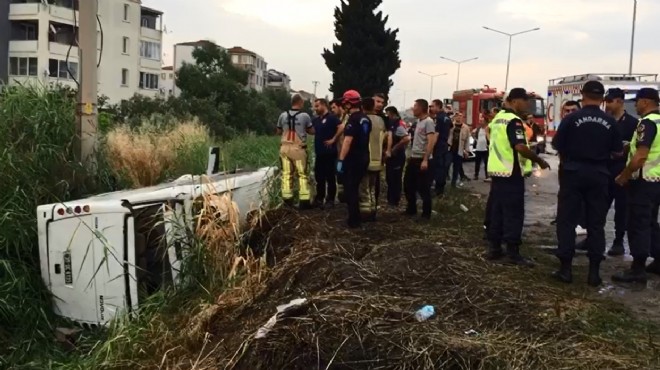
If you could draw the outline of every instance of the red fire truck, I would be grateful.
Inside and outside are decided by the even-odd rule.
[[[489,111],[494,107],[501,107],[505,96],[504,91],[499,91],[495,88],[491,88],[486,84],[484,88],[455,91],[453,94],[452,105],[455,112],[459,111],[465,115],[467,124],[473,126],[479,123],[480,118],[483,113]],[[545,120],[546,112],[544,99],[540,96],[530,91],[529,96],[530,98],[527,113],[533,115],[536,123],[541,127],[545,129]]]

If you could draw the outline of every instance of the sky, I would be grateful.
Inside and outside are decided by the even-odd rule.
[[[488,85],[502,90],[505,84],[508,46],[508,37],[483,29],[483,25],[509,33],[540,27],[538,31],[515,36],[512,41],[509,88],[521,86],[545,96],[549,79],[585,73],[624,73],[628,71],[631,37],[633,0],[385,0],[379,9],[389,16],[388,27],[399,29],[401,67],[393,77],[394,85],[390,93],[392,104],[409,106],[415,98],[430,98],[430,79],[418,71],[433,75],[447,73],[434,79],[433,98],[450,98],[457,84],[457,65],[439,58],[443,56],[456,60],[479,58],[461,66],[459,89],[478,88]],[[334,38],[333,11],[341,0],[143,0],[143,4],[163,11],[167,32],[164,36],[164,63],[171,63],[174,43],[209,39],[224,47],[242,46],[263,56],[269,67],[290,74],[293,89],[313,92],[313,81],[320,81],[317,96],[327,95],[332,77],[321,56],[322,51],[338,41]],[[638,0],[633,73],[660,73],[660,45],[656,35],[660,35],[660,0]]]

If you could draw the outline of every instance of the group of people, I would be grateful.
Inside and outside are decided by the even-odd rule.
[[[302,111],[304,101],[300,95],[293,95],[291,109],[281,114],[277,124],[277,131],[281,138],[280,156],[282,167],[282,197],[286,205],[293,205],[297,180],[299,207],[303,209],[334,207],[336,199],[348,204],[348,227],[360,227],[362,222],[375,221],[380,197],[382,172],[387,183],[387,204],[392,207],[398,207],[404,192],[407,201],[406,214],[413,216],[418,214],[417,197],[422,199],[421,221],[430,219],[432,211],[432,186],[435,181],[435,194],[441,197],[444,193],[450,168],[453,164],[452,186],[457,186],[458,181],[467,179],[463,170],[462,160],[468,153],[470,130],[464,123],[460,113],[451,118],[440,100],[428,101],[421,99],[415,101],[413,111],[416,121],[409,127],[402,119],[397,109],[392,106],[387,107],[387,95],[378,93],[371,97],[362,97],[356,90],[348,90],[342,97],[329,101],[317,98],[314,102],[315,118]],[[313,197],[309,179],[307,140],[309,134],[314,134],[314,171],[316,187]]]
[[[558,196],[557,225],[558,248],[556,254],[560,262],[560,268],[553,275],[557,280],[567,283],[572,283],[572,260],[575,254],[575,228],[579,223],[587,228],[587,237],[584,244],[590,262],[588,278],[588,284],[594,286],[601,285],[600,265],[604,258],[606,243],[604,228],[609,207],[615,202],[615,239],[607,254],[611,256],[624,255],[623,239],[627,232],[633,262],[630,268],[612,276],[612,280],[619,282],[647,282],[647,272],[660,275],[660,228],[658,224],[658,209],[660,205],[660,138],[657,134],[660,117],[659,109],[660,97],[657,90],[652,88],[642,88],[636,93],[635,104],[639,121],[624,110],[625,92],[619,88],[606,91],[599,81],[589,81],[582,87],[582,102],[568,102],[564,104],[564,117],[553,140],[553,146],[558,152],[561,161],[559,177],[560,187]],[[650,256],[655,260],[647,267],[646,262]],[[604,102],[606,110],[600,109]]]
[[[387,183],[387,203],[398,208],[403,188],[407,203],[405,213],[412,216],[418,214],[417,196],[422,200],[421,221],[430,220],[432,211],[432,185],[437,196],[443,196],[452,166],[451,186],[467,179],[461,162],[473,149],[476,158],[474,179],[478,179],[482,163],[491,186],[484,225],[488,242],[486,260],[500,260],[522,266],[533,266],[532,262],[520,254],[525,208],[525,178],[531,175],[534,166],[549,170],[549,164],[541,157],[535,143],[540,131],[527,112],[529,95],[524,88],[513,88],[507,95],[502,108],[485,112],[479,126],[472,131],[466,124],[460,111],[450,116],[440,100],[416,100],[412,109],[416,120],[410,127],[402,120],[396,108],[387,106],[387,98],[383,93],[364,98],[355,90],[350,90],[331,102],[319,98],[314,102],[315,118],[301,112],[303,101],[297,94],[292,99],[292,110],[281,114],[277,127],[283,141],[280,152],[283,173],[282,194],[285,203],[292,204],[294,174],[298,179],[300,208],[333,207],[337,198],[348,205],[348,227],[356,228],[366,221],[374,221],[377,214],[382,171]],[[626,282],[646,282],[646,272],[660,274],[660,230],[657,220],[660,203],[660,136],[656,133],[660,120],[658,90],[642,88],[635,99],[639,121],[624,111],[625,93],[619,89],[605,90],[599,81],[589,81],[582,88],[582,102],[567,101],[563,107],[563,118],[552,143],[560,158],[557,221],[558,248],[555,252],[561,267],[553,274],[554,278],[567,283],[572,282],[572,262],[576,247],[576,225],[586,226],[587,234],[585,244],[590,262],[588,283],[593,286],[601,285],[600,266],[605,250],[604,224],[610,205],[615,202],[616,236],[608,255],[623,255],[623,239],[627,231],[634,260],[630,269],[614,275],[612,280]],[[307,173],[306,134],[314,134],[316,194],[312,200]],[[646,266],[648,256],[659,259]],[[470,149],[470,137],[474,137],[475,145]],[[600,109],[604,102],[606,111]]]

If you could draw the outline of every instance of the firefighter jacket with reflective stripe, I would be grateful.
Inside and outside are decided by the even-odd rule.
[[[516,114],[504,111],[500,111],[494,118],[489,126],[490,130],[490,144],[488,162],[488,171],[491,177],[508,177],[512,176],[514,167],[515,155],[518,155],[518,163],[520,164],[522,175],[529,175],[532,171],[532,166],[531,162],[517,153],[512,147],[507,134],[507,126],[509,122],[515,119],[520,119]],[[525,136],[526,146],[528,142]]]
[[[372,128],[369,139],[369,144],[370,160],[368,170],[371,171],[380,171],[384,169],[383,162],[383,144],[387,133],[385,123],[380,116],[371,114],[367,117],[372,121]]]
[[[640,177],[645,180],[651,182],[660,182],[660,114],[656,113],[652,113],[639,120],[649,120],[655,123],[658,130],[650,149],[648,157],[642,169],[636,173],[632,175],[632,178],[637,179]],[[637,151],[638,132],[636,130],[631,141],[628,165]]]

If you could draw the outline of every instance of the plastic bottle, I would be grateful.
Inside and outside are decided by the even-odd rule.
[[[434,307],[429,305],[427,305],[418,310],[415,314],[415,317],[417,321],[422,322],[427,320],[432,317],[435,313]]]

